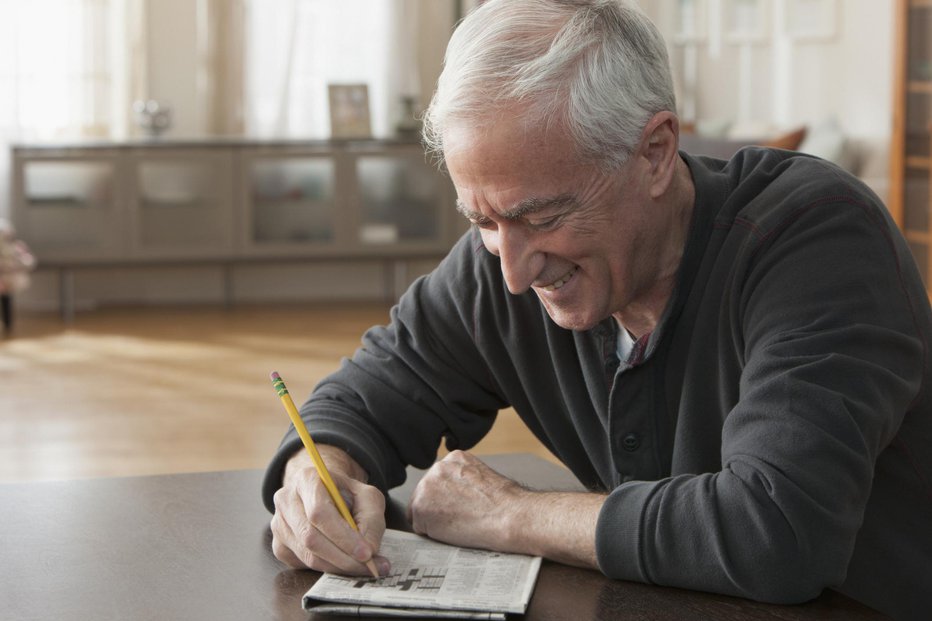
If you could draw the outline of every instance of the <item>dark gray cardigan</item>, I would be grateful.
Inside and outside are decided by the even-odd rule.
[[[753,147],[739,152],[730,162],[686,156],[697,190],[693,220],[674,295],[656,331],[641,340],[623,365],[615,357],[616,324],[610,317],[586,333],[556,327],[531,291],[518,297],[507,292],[496,257],[485,251],[475,230],[465,235],[435,272],[416,282],[393,310],[390,326],[370,329],[355,356],[319,385],[301,411],[317,441],[346,448],[383,490],[402,483],[405,464],[428,467],[443,437],[450,448],[470,448],[488,432],[499,409],[511,405],[543,443],[588,487],[610,493],[598,521],[596,545],[600,566],[607,576],[787,603],[808,600],[829,586],[899,618],[916,618],[932,609],[932,412],[928,347],[932,315],[923,285],[906,244],[877,197],[851,176],[817,159]],[[262,494],[269,509],[286,459],[301,445],[291,431],[270,465]]]

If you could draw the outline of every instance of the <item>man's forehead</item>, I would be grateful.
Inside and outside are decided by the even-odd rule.
[[[530,123],[519,115],[503,114],[471,120],[463,120],[452,122],[443,129],[442,136],[444,159],[457,158],[463,160],[475,160],[479,163],[491,163],[497,160],[512,160],[517,157],[546,157],[558,162],[576,160],[575,145],[569,133],[558,124]]]

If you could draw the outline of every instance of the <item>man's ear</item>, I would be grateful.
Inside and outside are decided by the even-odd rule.
[[[663,111],[654,115],[649,121],[645,127],[639,149],[641,157],[645,159],[649,165],[648,182],[651,197],[656,199],[665,193],[672,181],[678,156],[678,143],[679,123],[678,118],[673,112]]]

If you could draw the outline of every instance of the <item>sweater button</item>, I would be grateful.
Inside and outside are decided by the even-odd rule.
[[[641,441],[639,435],[633,432],[629,432],[631,433],[626,434],[622,440],[622,446],[625,451],[631,452],[635,451],[640,447]]]

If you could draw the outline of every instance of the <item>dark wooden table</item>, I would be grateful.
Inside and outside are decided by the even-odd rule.
[[[270,554],[269,515],[259,501],[260,471],[242,471],[0,485],[0,619],[92,621],[299,620],[311,617],[301,609],[300,598],[320,574],[286,569]],[[850,621],[886,618],[842,595],[829,591],[813,602],[799,606],[772,606],[729,597],[609,580],[597,573],[544,562],[526,619],[618,620],[784,620],[833,619]],[[486,458],[495,469],[539,489],[574,489],[579,485],[565,469],[529,455],[503,455]],[[419,472],[412,470],[407,484],[394,492],[388,521],[397,525]]]

